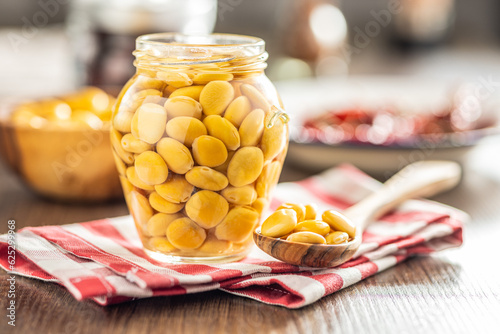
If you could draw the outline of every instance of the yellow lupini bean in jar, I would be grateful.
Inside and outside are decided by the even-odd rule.
[[[153,211],[149,204],[148,199],[137,191],[134,190],[129,193],[129,200],[131,208],[131,213],[133,216],[135,221],[139,224],[141,224],[141,231],[143,228],[142,224],[145,226],[149,220],[153,215]]]
[[[285,125],[281,118],[277,117],[274,122],[270,128],[268,126],[274,113],[269,113],[266,117],[264,122],[266,125],[262,135],[261,146],[264,156],[265,161],[271,160],[279,154],[285,148],[287,141],[287,133]]]
[[[134,166],[132,166],[127,168],[126,173],[127,178],[135,187],[149,191],[150,191],[154,190],[154,186],[148,184],[140,179],[138,175]]]
[[[326,236],[326,243],[329,244],[341,244],[347,242],[349,238],[349,236],[347,233],[339,231],[335,231],[330,233]]]
[[[202,84],[206,84],[215,81],[229,81],[233,79],[233,74],[229,73],[200,73],[195,75],[193,79],[193,83],[198,85]]]
[[[304,243],[315,244],[326,244],[326,241],[324,237],[316,233],[312,232],[297,232],[289,235],[286,239],[287,241],[294,242]]]
[[[132,120],[131,131],[134,136],[149,144],[154,144],[161,139],[165,131],[165,125],[167,122],[167,112],[163,107],[153,103],[147,103],[138,108]]]
[[[129,152],[136,153],[142,153],[149,150],[152,150],[153,146],[152,145],[140,140],[135,137],[130,133],[127,133],[122,137],[121,142],[123,149]]]
[[[165,101],[164,108],[166,109],[169,120],[170,119],[183,116],[196,118],[201,120],[202,113],[202,109],[201,104],[197,101],[189,97],[185,96],[180,96],[174,97],[170,96],[166,102]]]
[[[241,187],[254,182],[262,172],[264,160],[262,151],[258,148],[254,147],[244,147],[236,151],[228,166],[227,175],[229,181],[232,186]]]
[[[163,183],[155,186],[154,189],[159,195],[168,201],[174,203],[181,203],[186,202],[189,198],[195,187],[189,183],[182,175],[174,175]]]
[[[350,237],[355,238],[356,227],[351,224],[350,220],[339,212],[334,210],[328,210],[323,213],[322,218],[323,221],[329,224],[332,229],[338,231],[346,232]]]
[[[326,223],[320,220],[305,220],[303,221],[298,223],[296,227],[294,228],[294,232],[313,232],[323,236],[326,236],[330,231],[330,226]]]
[[[222,141],[214,137],[206,135],[202,135],[195,139],[192,145],[192,149],[193,155],[195,160],[198,164],[203,166],[214,167],[218,166],[222,164],[226,161],[228,155],[226,147]]]
[[[117,169],[120,175],[125,175],[127,167],[121,158],[117,155],[115,151],[112,151],[115,163],[116,163]]]
[[[277,209],[277,210],[282,209],[290,209],[294,210],[297,214],[297,222],[301,222],[304,220],[305,216],[306,209],[305,209],[304,205],[300,204],[290,203],[282,203]]]
[[[202,189],[215,191],[219,191],[227,187],[228,183],[227,177],[223,174],[215,170],[205,166],[198,166],[191,169],[185,176],[187,181],[196,187]]]
[[[214,169],[222,173],[227,174],[227,169],[230,162],[236,151],[228,151],[228,156],[225,162],[222,164],[218,166],[214,167]]]
[[[261,197],[262,198],[258,198],[252,203],[252,207],[257,210],[258,213],[262,215],[264,212],[264,211],[268,209],[269,205],[269,201],[265,198]]]
[[[171,98],[179,96],[182,96],[189,97],[197,101],[199,101],[200,95],[204,87],[203,85],[197,85],[193,86],[185,87],[177,89],[171,93],[169,97]]]
[[[215,229],[215,236],[220,240],[226,240],[234,242],[241,242],[248,238],[259,221],[259,215],[257,211],[251,207],[245,206],[237,206],[230,210],[226,217],[222,221]]]
[[[222,141],[228,150],[236,150],[240,145],[240,137],[237,128],[230,122],[226,119],[218,115],[211,115],[204,118],[203,122],[207,129],[208,134]]]
[[[184,145],[178,141],[174,139],[170,138],[162,138],[157,144],[156,149],[165,161],[169,169],[174,172],[178,174],[184,174],[190,170],[194,165],[194,161],[191,154],[190,150]]]
[[[252,185],[248,185],[241,187],[234,187],[230,186],[224,189],[221,193],[223,196],[229,203],[239,205],[251,205],[257,198],[257,193]]]
[[[240,89],[243,95],[247,97],[255,108],[259,108],[267,112],[270,108],[270,104],[267,100],[258,89],[253,86],[249,84],[244,84],[240,86]]]
[[[261,229],[261,234],[265,236],[272,237],[280,237],[288,234],[293,231],[297,224],[297,214],[295,210],[289,209],[280,209],[271,214],[263,223]]]
[[[206,115],[219,115],[223,113],[234,97],[234,90],[231,84],[225,81],[211,81],[205,86],[200,95],[200,102],[203,108],[203,113]]]
[[[127,106],[129,111],[133,112],[137,110],[138,107],[142,105],[147,97],[155,96],[160,97],[162,97],[163,93],[158,90],[154,89],[146,89],[135,93]]]
[[[230,103],[226,110],[224,114],[224,118],[231,122],[234,126],[239,127],[245,118],[251,111],[251,105],[249,99],[245,96],[239,96]]]
[[[201,247],[196,250],[207,255],[221,255],[230,250],[232,246],[232,242],[225,240],[220,240],[215,237],[216,236],[210,235],[209,235]]]
[[[125,108],[120,108],[119,112],[115,115],[112,121],[113,123],[113,128],[123,133],[127,133],[131,132],[131,125],[134,114],[134,113],[130,112],[126,110],[121,110]]]
[[[165,82],[170,86],[172,86],[178,88],[189,86],[193,84],[193,82],[186,73],[168,72],[160,71],[157,73],[157,77],[161,80]]]
[[[152,192],[149,197],[149,200],[151,207],[159,212],[168,214],[172,214],[176,213],[180,211],[184,208],[184,203],[173,203],[165,199],[156,192]]]
[[[264,128],[265,112],[261,109],[256,109],[251,112],[246,117],[241,124],[239,131],[241,146],[256,146],[260,141],[264,132]]]
[[[202,245],[206,238],[206,233],[204,229],[199,226],[189,218],[186,217],[175,220],[168,225],[166,233],[167,238],[171,244],[175,247],[179,249],[196,249]]]
[[[146,75],[141,75],[139,76],[138,76],[133,86],[135,89],[140,90],[144,90],[153,89],[160,90],[165,86],[164,82],[158,79],[150,77]],[[155,75],[152,71],[151,75]]]
[[[192,197],[187,201],[185,209],[188,216],[190,218],[203,228],[211,228],[219,224],[226,215],[229,209],[229,204],[222,196],[212,191],[202,190],[190,196]]]
[[[279,179],[281,168],[281,162],[276,161],[266,165],[257,180],[256,185],[256,190],[259,197],[264,197],[268,196],[271,190],[277,183]]]
[[[144,182],[150,185],[154,185],[162,183],[167,179],[168,175],[168,169],[166,164],[162,157],[158,153],[151,151],[146,151],[137,156],[134,163],[136,172],[139,178]]]
[[[182,143],[186,146],[190,148],[196,138],[207,134],[207,130],[204,124],[199,120],[195,118],[189,117],[176,117],[168,122],[166,126],[166,131],[168,136]]]
[[[152,236],[166,236],[166,230],[169,224],[175,220],[184,217],[180,214],[173,214],[157,213],[150,218],[147,223],[147,229],[148,233]]]
[[[154,250],[162,252],[173,252],[177,250],[168,240],[166,237],[154,237],[149,240],[149,247],[153,249]]]
[[[122,136],[122,134],[116,130],[115,129],[111,129],[110,134],[110,140],[116,154],[127,164],[131,164],[133,163],[135,158],[133,154],[124,150],[121,144]]]

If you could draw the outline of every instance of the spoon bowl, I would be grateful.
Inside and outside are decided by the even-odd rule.
[[[253,232],[253,239],[259,248],[274,258],[293,265],[312,267],[333,267],[343,264],[352,258],[362,243],[362,234],[368,223],[380,217],[390,211],[409,198],[428,197],[452,188],[459,183],[461,176],[461,168],[457,163],[449,161],[421,161],[407,166],[392,177],[376,191],[364,199],[343,212],[345,216],[351,220],[356,229],[355,237],[346,243],[331,245],[298,243],[262,235],[259,227]]]

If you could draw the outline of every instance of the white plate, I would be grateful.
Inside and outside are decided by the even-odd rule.
[[[412,113],[442,109],[447,103],[450,95],[456,87],[463,82],[424,78],[392,77],[378,77],[352,77],[334,80],[328,79],[310,80],[278,83],[277,85],[286,109],[290,114],[291,141],[287,161],[309,171],[317,172],[341,163],[350,163],[365,171],[375,174],[388,176],[410,163],[421,160],[451,160],[463,163],[469,153],[482,138],[500,132],[498,127],[458,134],[447,135],[437,144],[425,142],[413,147],[401,148],[382,146],[368,146],[340,144],[334,145],[319,143],[300,143],[293,140],[294,134],[298,133],[304,120],[332,109],[341,109],[355,104],[359,106],[394,105]],[[500,96],[493,94],[481,102],[486,110],[494,110],[494,106],[500,105]]]

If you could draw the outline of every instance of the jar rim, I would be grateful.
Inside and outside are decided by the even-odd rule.
[[[152,57],[165,58],[169,57],[174,58],[178,61],[202,61],[215,55],[223,55],[228,56],[237,53],[241,56],[248,57],[260,56],[265,54],[265,42],[261,38],[243,35],[218,33],[212,34],[193,34],[171,33],[156,33],[139,36],[136,40],[136,51],[133,53],[137,56],[147,55]]]

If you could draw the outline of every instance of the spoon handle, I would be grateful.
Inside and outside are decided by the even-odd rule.
[[[421,161],[409,165],[401,170],[387,181],[377,190],[361,201],[347,209],[344,214],[353,221],[356,226],[356,235],[361,235],[367,224],[388,212],[404,201],[410,198],[423,197],[429,197],[443,191],[451,189],[459,183],[461,176],[461,168],[457,163],[449,161]]]

